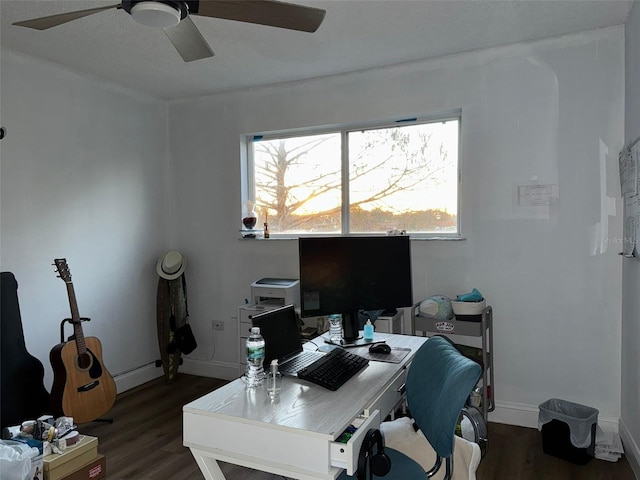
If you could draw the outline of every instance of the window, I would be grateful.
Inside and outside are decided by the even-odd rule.
[[[398,231],[427,236],[458,236],[458,154],[460,119],[458,115],[424,121],[411,120],[373,126],[327,130],[307,130],[303,133],[253,136],[247,138],[247,171],[246,198],[255,204],[259,226],[267,221],[272,235],[293,236],[304,234],[369,234]]]

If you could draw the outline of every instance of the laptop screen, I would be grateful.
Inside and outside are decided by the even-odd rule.
[[[261,333],[265,341],[265,358],[264,365],[266,369],[273,359],[278,359],[280,363],[284,360],[302,351],[302,341],[299,328],[298,321],[293,305],[288,305],[283,307],[268,311],[252,316],[252,322],[253,326],[260,327]]]

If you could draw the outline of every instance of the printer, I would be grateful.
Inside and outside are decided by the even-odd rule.
[[[263,278],[255,281],[251,285],[251,296],[255,305],[271,305],[275,306],[292,304],[296,307],[300,307],[300,288],[298,279],[268,278]]]

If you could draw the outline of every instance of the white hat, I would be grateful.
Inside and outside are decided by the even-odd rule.
[[[171,250],[162,255],[157,262],[157,272],[159,276],[168,280],[172,280],[181,276],[185,270],[187,261],[185,256],[180,251]]]

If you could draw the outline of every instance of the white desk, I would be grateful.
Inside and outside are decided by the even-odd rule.
[[[183,444],[189,447],[206,480],[225,480],[217,461],[223,461],[297,479],[335,479],[344,468],[350,474],[354,473],[360,445],[368,428],[375,427],[401,402],[402,395],[398,390],[405,380],[407,367],[416,351],[427,338],[390,334],[375,334],[386,339],[391,346],[413,349],[399,364],[371,361],[367,367],[334,392],[295,378],[283,378],[281,396],[274,404],[269,400],[265,388],[247,389],[240,378],[188,404],[183,407]],[[347,444],[334,442],[357,417],[365,421]]]

